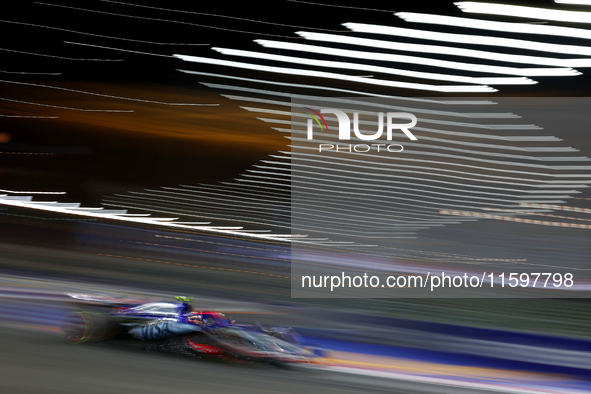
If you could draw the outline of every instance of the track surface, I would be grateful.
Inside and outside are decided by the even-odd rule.
[[[237,239],[215,239],[211,237],[179,234],[186,241],[179,241],[158,237],[176,235],[157,231],[106,226],[107,232],[95,230],[102,225],[89,229],[79,225],[72,229],[33,226],[11,223],[6,234],[6,243],[0,243],[0,273],[42,278],[54,283],[63,291],[70,289],[58,283],[67,281],[84,282],[98,288],[141,289],[149,293],[169,293],[196,296],[195,306],[210,307],[221,310],[234,307],[249,314],[233,316],[242,323],[255,318],[252,312],[263,313],[258,317],[264,323],[336,330],[359,328],[360,320],[343,320],[347,312],[320,315],[321,309],[306,308],[304,304],[290,298],[288,270],[281,247],[247,244]],[[22,325],[0,325],[1,350],[0,368],[0,393],[185,393],[209,390],[213,392],[268,393],[322,392],[341,393],[374,392],[403,393],[452,393],[485,392],[484,390],[378,377],[299,367],[287,369],[265,366],[237,366],[184,357],[148,353],[134,349],[102,345],[70,346],[62,342],[56,332],[23,329]],[[47,309],[37,307],[31,314],[20,308],[10,310],[13,301],[0,300],[0,308],[7,317],[19,312],[33,318],[26,323],[46,326],[47,315],[56,315],[53,304],[47,299]],[[379,300],[352,300],[333,304],[336,309],[359,309],[362,302],[371,309]],[[25,305],[30,291],[45,291],[37,280],[22,286],[21,302]],[[19,285],[12,283],[11,290],[19,290]],[[332,308],[327,300],[324,307]]]
[[[116,393],[182,393],[209,392],[227,393],[231,392],[250,393],[354,393],[365,392],[458,394],[484,391],[363,376],[300,367],[282,368],[261,365],[249,366],[232,365],[187,357],[148,353],[134,349],[122,348],[96,344],[70,345],[63,342],[56,333],[44,331],[18,329],[14,326],[2,326],[0,330],[0,335],[3,339],[0,367],[2,374],[0,381],[0,393],[42,393],[50,394],[85,393],[89,394]]]

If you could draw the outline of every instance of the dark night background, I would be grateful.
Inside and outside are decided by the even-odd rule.
[[[95,113],[28,105],[2,100],[3,115],[30,115],[59,116],[59,119],[2,118],[1,175],[4,188],[11,190],[37,189],[67,191],[67,199],[97,204],[101,195],[153,186],[230,180],[260,159],[286,146],[286,141],[279,135],[215,91],[199,84],[213,79],[188,75],[175,71],[180,68],[216,73],[229,72],[243,77],[260,78],[264,73],[203,65],[191,65],[178,59],[156,55],[180,54],[215,57],[223,56],[211,50],[211,46],[256,50],[260,47],[251,41],[256,38],[291,37],[293,42],[303,41],[293,32],[304,29],[295,26],[347,31],[339,24],[350,21],[413,27],[388,12],[322,6],[301,2],[250,2],[238,3],[170,1],[165,3],[154,1],[140,3],[146,6],[190,11],[194,14],[164,11],[112,2],[89,2],[61,1],[54,4],[100,11],[96,13],[47,5],[42,2],[13,2],[3,9],[2,20],[29,24],[1,23],[2,80],[35,83],[150,100],[222,104],[217,107],[167,107],[7,83],[0,83],[3,98],[61,106],[76,106],[83,108],[134,109],[134,113]],[[504,86],[495,95],[520,96],[586,96],[589,77],[583,76],[561,78],[543,77],[537,85],[512,87]],[[460,16],[461,12],[451,3],[438,2],[436,6],[429,2],[391,3],[369,1],[362,4],[364,8],[381,10],[429,12]],[[31,26],[34,24],[107,36],[164,43],[186,43],[207,45],[158,45],[98,37]],[[125,61],[98,61],[68,60],[17,53],[10,50],[84,59],[121,59]],[[66,41],[127,50],[123,51],[70,44]],[[273,77],[283,81],[301,82],[306,78],[290,77]],[[453,28],[432,25],[431,29],[452,32]],[[57,73],[61,75],[14,74],[22,72]],[[396,94],[422,95],[426,92],[403,91]],[[267,21],[272,24],[257,23],[233,18]],[[139,18],[128,18],[104,13],[134,15]],[[170,20],[177,23],[142,19],[142,17]],[[575,42],[550,36],[547,40]],[[375,93],[387,93],[387,89],[374,88]],[[25,155],[25,153],[53,153],[53,155]],[[531,3],[553,6],[553,1]],[[352,2],[339,3],[344,6],[360,6]],[[399,39],[409,42],[421,42],[408,37]]]
[[[406,22],[392,14],[401,11],[523,22],[520,18],[466,15],[451,2],[307,1],[136,1],[137,6],[116,1],[28,0],[5,3],[0,16],[0,192],[59,191],[66,195],[34,196],[34,200],[78,202],[85,207],[117,207],[104,203],[113,195],[177,185],[213,185],[234,180],[271,155],[290,148],[284,135],[239,106],[257,106],[221,96],[239,93],[203,86],[207,82],[303,94],[335,95],[330,91],[268,85],[231,78],[246,78],[356,90],[371,94],[447,98],[468,96],[400,89],[186,62],[171,55],[180,54],[249,62],[243,58],[226,56],[210,49],[218,47],[266,52],[326,60],[340,60],[331,56],[266,49],[252,41],[258,38],[307,43],[295,31],[321,31],[376,39],[376,35],[351,32],[340,24],[348,22],[368,23],[453,33],[474,34],[586,46],[590,40],[476,30]],[[291,299],[290,247],[287,243],[257,241],[205,232],[133,224],[9,206],[0,208],[0,280],[8,280],[0,286],[0,337],[7,338],[1,368],[9,378],[6,392],[133,392],[193,392],[203,390],[219,392],[355,392],[454,393],[475,391],[440,385],[428,386],[358,377],[336,378],[329,373],[237,368],[230,365],[193,364],[101,347],[66,348],[56,340],[57,322],[52,332],[14,330],[2,324],[14,315],[34,315],[27,327],[39,328],[49,316],[57,321],[57,303],[36,294],[24,302],[10,292],[53,291],[67,281],[170,295],[184,292],[202,297],[199,302],[233,308],[240,302],[249,302],[240,318],[255,319],[247,313],[264,311],[262,318],[297,327],[319,328],[349,341],[349,333],[360,333],[373,344],[396,345],[401,358],[408,349],[448,352],[437,361],[440,373],[469,378],[486,350],[497,355],[494,375],[477,378],[498,384],[517,378],[525,367],[538,371],[526,382],[543,385],[572,372],[588,384],[588,370],[563,367],[588,368],[583,358],[555,356],[552,352],[566,343],[569,351],[581,351],[569,339],[589,339],[590,307],[588,299],[408,299],[398,298],[342,300]],[[509,232],[507,222],[493,221],[489,233],[473,231],[479,224],[432,229],[415,244],[401,240],[398,263],[421,268],[455,262],[456,253],[479,257],[481,252],[504,254],[502,240],[528,234],[529,225],[512,223]],[[588,69],[581,68],[582,75],[567,77],[534,77],[538,85],[495,86],[500,91],[471,97],[589,97],[591,82]],[[214,217],[213,224],[233,224],[234,217],[253,213],[234,200],[209,205],[186,201],[169,209],[194,209],[190,219]],[[564,131],[564,144],[581,150],[580,155],[591,157],[591,141],[586,134]],[[463,44],[464,48],[564,58],[578,57],[527,50]],[[253,197],[263,213],[277,195],[289,199],[289,190],[272,190]],[[557,4],[547,0],[510,2],[551,8],[589,11],[589,7]],[[441,257],[432,250],[450,248],[458,238],[469,247]],[[536,254],[555,247],[551,233],[544,241],[534,240]],[[567,204],[589,208],[589,188]],[[440,68],[402,63],[404,70],[442,72]],[[157,216],[180,216],[164,213],[169,200],[155,198],[162,211],[141,210]],[[380,39],[412,43],[426,43],[418,38],[379,36]],[[567,229],[565,237],[572,233],[589,246],[587,230]],[[414,82],[423,80],[375,73],[374,78]],[[300,68],[358,75],[356,71],[304,66]],[[216,74],[223,77],[185,74],[180,69]],[[290,221],[289,208],[271,218]],[[439,59],[469,61],[460,57],[424,54]],[[540,335],[524,342],[516,332]],[[258,64],[298,67],[262,60],[253,60]],[[508,65],[503,62],[470,59],[475,63]],[[477,76],[484,74],[446,70],[450,74]],[[360,60],[372,65],[393,66],[388,62]],[[589,28],[586,24],[552,23],[556,25]],[[256,220],[236,223],[258,229]],[[11,282],[11,275],[22,275],[23,282]],[[269,108],[288,111],[288,107],[269,104]],[[278,99],[253,92],[250,97]],[[445,333],[439,331],[439,323],[450,325]],[[211,104],[217,105],[167,105],[162,103]],[[544,335],[564,336],[563,340],[547,339]],[[420,353],[421,363],[432,353]],[[471,338],[474,327],[484,330]],[[229,191],[241,197],[239,187]],[[379,48],[356,49],[380,52]],[[289,225],[279,229],[289,234]],[[346,44],[329,44],[350,49]],[[482,269],[477,264],[465,269]]]

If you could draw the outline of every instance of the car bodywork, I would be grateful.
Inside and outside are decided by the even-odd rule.
[[[64,338],[70,342],[77,343],[89,341],[114,341],[130,343],[150,350],[172,352],[202,357],[243,363],[257,361],[276,363],[314,363],[315,359],[312,352],[300,345],[298,336],[291,328],[254,325],[238,325],[221,313],[213,311],[196,311],[184,297],[177,297],[178,302],[132,298],[117,298],[102,296],[79,294],[68,294],[69,299],[77,306],[76,310],[65,315],[61,327]]]

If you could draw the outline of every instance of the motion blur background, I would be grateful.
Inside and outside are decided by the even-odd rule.
[[[94,384],[96,392],[110,391],[187,392],[194,389],[193,377],[206,387],[224,392],[237,389],[255,392],[336,391],[441,392],[450,389],[398,376],[393,380],[335,376],[325,371],[285,371],[275,378],[265,370],[247,371],[234,366],[201,364],[101,348],[65,349],[54,331],[64,310],[60,294],[70,290],[170,296],[186,293],[204,305],[229,312],[240,321],[262,321],[300,328],[312,345],[342,353],[331,353],[343,365],[420,376],[519,386],[556,385],[558,390],[588,389],[590,304],[587,298],[489,299],[407,299],[403,298],[341,299],[292,299],[290,181],[280,167],[288,163],[291,141],[277,123],[290,121],[291,97],[379,97],[492,100],[496,97],[587,98],[591,56],[589,21],[553,20],[526,10],[521,16],[473,13],[451,2],[394,4],[371,0],[362,3],[285,1],[244,3],[167,1],[122,2],[103,0],[82,3],[62,0],[55,2],[20,1],[5,5],[1,18],[0,115],[0,264],[3,367],[7,372],[0,383],[7,392],[75,392]],[[441,229],[413,228],[408,236],[392,236],[397,248],[389,253],[394,272],[399,264],[415,269],[450,264],[476,264],[488,258],[525,261],[530,255],[506,255],[501,234],[537,234],[533,223],[489,224],[486,233],[474,233],[475,222],[450,224]],[[547,210],[558,223],[585,223],[591,195],[587,190],[591,144],[581,126],[552,132],[557,145],[575,148],[566,169],[550,168],[553,175],[568,171],[565,188],[547,201],[581,209],[578,214]],[[582,276],[589,268],[589,229],[559,228],[542,240],[528,239],[532,255],[556,256],[556,270],[569,260]],[[510,3],[559,10],[591,12],[590,6],[543,1]],[[451,209],[489,169],[471,171],[466,187],[436,209]],[[389,34],[358,31],[344,23],[405,28]],[[487,27],[483,21],[496,21],[535,29],[525,33]],[[422,15],[457,17],[449,23],[412,21]],[[577,250],[547,241],[556,236],[577,240]],[[504,44],[467,41],[469,36],[492,37]],[[505,170],[531,159],[522,158],[498,164]],[[41,379],[39,385],[25,379],[32,366]],[[469,165],[471,158],[453,158],[444,165]],[[513,77],[499,84],[482,82],[477,78]],[[536,31],[554,26],[569,28],[559,34]],[[312,250],[330,253],[332,244],[314,244]],[[483,27],[461,27],[460,20],[477,20]],[[276,43],[319,46],[296,50]],[[381,55],[414,56],[393,62]],[[328,48],[350,50],[337,56],[328,52]],[[480,159],[492,151],[485,148],[473,155]],[[424,32],[456,34],[427,38]],[[518,198],[513,198],[501,207],[514,207]],[[418,188],[426,187],[428,178],[417,180]],[[16,331],[13,324],[38,330]],[[155,379],[175,373],[183,378]],[[352,51],[365,51],[365,57],[354,57]],[[223,381],[229,375],[236,376],[236,383]],[[449,250],[449,242],[465,247]],[[353,39],[379,40],[356,44]],[[368,269],[361,260],[356,270]],[[473,52],[454,53],[459,47]]]

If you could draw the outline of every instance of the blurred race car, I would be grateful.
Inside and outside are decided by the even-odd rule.
[[[69,299],[83,308],[65,315],[60,328],[65,339],[70,342],[77,343],[88,341],[123,341],[144,347],[148,350],[171,352],[243,363],[257,361],[278,364],[296,362],[315,363],[313,353],[301,346],[298,335],[291,328],[266,326],[238,325],[221,313],[213,311],[199,311],[193,308],[186,297],[176,297],[178,302],[132,299],[80,294],[68,294]]]

